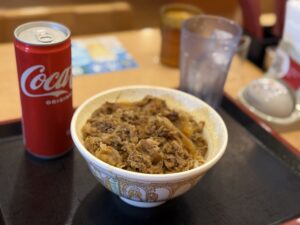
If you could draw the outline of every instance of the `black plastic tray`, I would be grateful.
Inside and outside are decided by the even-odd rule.
[[[300,178],[298,172],[286,162],[275,157],[272,150],[223,111],[221,113],[229,130],[229,142],[225,155],[221,160],[191,191],[156,208],[148,209],[141,209],[130,206],[124,203],[116,196],[103,188],[90,173],[85,162],[76,150],[59,159],[48,161],[37,160],[25,153],[22,143],[22,136],[17,136],[0,139],[0,206],[5,223],[9,225],[30,224],[30,225],[41,224],[51,225],[70,224],[88,225],[93,224],[120,224],[124,225],[137,224],[191,225],[196,224],[214,225],[219,224],[243,224],[247,225],[276,224],[286,219],[300,214]],[[272,145],[281,145],[272,138]]]

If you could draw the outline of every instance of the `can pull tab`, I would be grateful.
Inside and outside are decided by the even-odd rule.
[[[36,31],[36,36],[39,41],[43,43],[50,43],[54,40],[54,36],[50,33],[46,31],[48,30],[41,29]]]

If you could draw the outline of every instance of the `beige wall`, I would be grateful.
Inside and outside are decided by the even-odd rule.
[[[51,20],[63,23],[69,27],[74,35],[81,34],[99,33],[116,31],[121,30],[136,29],[144,27],[155,27],[159,26],[159,8],[164,4],[174,2],[180,2],[189,3],[197,6],[207,13],[225,16],[231,18],[235,17],[237,5],[237,0],[228,0],[224,1],[218,0],[133,0],[84,0],[42,0],[38,1],[34,0],[1,0],[0,9],[0,42],[12,41],[12,33],[15,27],[25,22],[36,20]]]

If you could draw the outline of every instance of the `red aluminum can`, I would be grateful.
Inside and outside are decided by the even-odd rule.
[[[35,156],[42,158],[54,158],[63,154],[72,149],[73,144],[70,133],[70,123],[73,112],[72,101],[72,85],[71,62],[71,49],[70,32],[68,28],[61,24],[44,21],[38,21],[21,25],[14,30],[14,42],[19,83],[20,94],[22,110],[22,119],[24,142],[26,149]]]

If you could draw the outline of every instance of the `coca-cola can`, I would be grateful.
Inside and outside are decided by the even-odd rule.
[[[20,96],[22,109],[22,119],[24,142],[26,150],[36,157],[43,158],[54,158],[62,155],[72,149],[73,144],[70,134],[70,123],[73,112],[72,101],[72,84],[71,61],[71,51],[70,30],[63,25],[58,23],[45,21],[38,21],[23,24],[16,28],[14,32],[14,42],[19,83]]]

